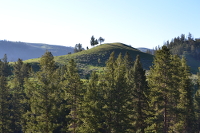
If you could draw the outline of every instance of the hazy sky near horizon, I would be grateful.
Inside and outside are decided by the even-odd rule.
[[[161,46],[166,41],[183,34],[187,36],[190,31],[194,38],[200,38],[200,0],[124,0],[50,0],[0,0],[0,40],[19,41],[23,42],[42,43],[57,45],[71,46],[74,47],[76,43],[81,43],[85,47],[90,46],[90,41],[92,34],[96,38],[102,37],[105,38],[105,43],[119,42],[134,46],[135,47],[143,47],[152,48],[159,45]]]

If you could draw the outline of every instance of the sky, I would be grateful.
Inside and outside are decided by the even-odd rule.
[[[36,43],[43,43],[55,45],[70,46],[74,47],[76,44],[81,43],[84,48],[90,47],[90,41],[92,34],[97,40],[100,36],[104,38],[106,43],[120,42],[136,48],[139,47],[153,48],[156,46],[162,46],[164,42],[182,34],[188,35],[189,31],[193,36],[195,38],[200,38],[200,0],[0,0],[0,40],[18,41]]]

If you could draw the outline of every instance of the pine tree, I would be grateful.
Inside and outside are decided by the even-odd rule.
[[[97,72],[93,72],[90,79],[89,83],[88,83],[86,92],[84,95],[84,100],[82,106],[82,114],[81,119],[83,122],[82,126],[81,124],[80,132],[87,133],[98,133],[103,132],[103,121],[102,116],[104,115],[102,111],[103,105],[102,89],[100,87],[98,83],[98,79],[99,79],[97,74],[95,73]]]
[[[59,75],[59,79],[62,83],[65,79],[65,77],[64,76],[67,70],[67,66],[65,65],[61,65],[63,66],[59,66],[59,69],[58,67],[57,71]]]
[[[177,113],[178,115],[179,109],[178,111],[178,106],[180,95],[180,86],[181,78],[180,80],[181,74],[181,61],[179,57],[180,56],[174,55],[176,56],[171,55],[170,61],[171,67],[171,90],[169,94],[170,95],[170,99],[168,103],[169,103],[170,109],[171,110],[169,116],[169,130],[170,132],[174,132],[178,130],[177,128],[178,122],[177,122],[179,119]]]
[[[195,116],[196,120],[195,118],[195,132],[198,132],[196,133],[200,132],[200,91],[199,93],[200,90],[198,89],[195,94],[194,98],[194,102]],[[198,81],[200,78],[198,74],[198,76]],[[199,80],[198,83],[199,85]]]
[[[149,110],[148,105],[148,97],[147,99],[148,92],[148,88],[145,73],[145,71],[142,67],[142,65],[140,61],[139,54],[136,58],[134,65],[131,69],[127,80],[128,82],[128,86],[130,90],[131,97],[132,103],[131,101],[132,110],[132,114],[131,116],[133,121],[132,121],[134,129],[134,132],[137,132],[144,133],[144,129],[147,127],[146,118],[148,117],[147,112]]]
[[[95,46],[95,40],[94,36],[92,36],[90,42],[91,46]]]
[[[11,72],[9,66],[9,62],[7,60],[7,56],[5,53],[4,56],[2,59],[1,71],[2,73],[0,74],[2,74],[6,77],[8,77],[9,76]]]
[[[116,53],[112,52],[109,58],[106,63],[106,67],[105,74],[102,75],[101,78],[100,84],[102,88],[103,92],[104,105],[103,109],[104,115],[103,120],[104,118],[104,128],[105,132],[110,133],[112,132],[113,128],[112,124],[113,122],[113,112],[112,114],[114,97],[113,93],[114,83],[114,72],[115,68],[114,68],[116,64],[115,63],[115,54]]]
[[[34,79],[30,79],[25,81],[25,86],[26,96],[28,97],[28,101],[30,105],[30,111],[26,113],[27,125],[25,133],[26,132],[41,132],[48,133],[52,132],[61,124],[57,122],[57,119],[56,119],[60,112],[61,105],[62,99],[62,94],[59,88],[60,88],[58,74],[55,69],[56,69],[56,67],[53,55],[49,52],[48,51],[41,57],[40,61],[40,65],[41,71],[37,72]]]
[[[125,66],[128,71],[130,70],[134,63],[132,58],[130,54],[131,53],[126,52],[125,56],[124,57],[124,62]]]
[[[2,74],[1,76],[0,74],[0,132],[5,133],[7,133],[12,132],[11,127],[11,118],[10,114],[11,114],[9,107],[10,103],[10,94],[9,89],[6,78],[3,73],[2,70],[3,72],[4,63],[0,61],[0,65],[1,69],[0,70]]]
[[[128,109],[127,108],[128,104],[127,102],[129,99],[129,95],[128,93],[129,91],[127,87],[125,75],[126,71],[124,61],[121,54],[120,53],[118,57],[115,61],[114,53],[113,51],[110,56],[106,64],[106,67],[105,74],[102,75],[100,80],[100,84],[103,91],[104,102],[104,106],[103,109],[104,115],[103,119],[105,120],[103,127],[104,127],[105,132],[111,133],[112,132],[127,132],[130,127],[130,122],[128,117],[130,114]]]
[[[129,121],[129,115],[130,115],[128,110],[127,109],[128,103],[127,103],[129,99],[129,90],[126,83],[126,79],[125,77],[126,71],[123,58],[121,52],[118,56],[118,57],[116,60],[116,64],[114,74],[114,87],[112,91],[113,95],[113,105],[112,105],[114,110],[112,111],[114,112],[113,117],[113,131],[116,132],[125,132],[130,128]]]
[[[95,43],[96,46],[98,44],[98,40],[96,38]]]
[[[195,118],[195,132],[199,132],[200,130],[200,74],[198,71],[197,75],[198,79],[197,77],[197,82],[198,88],[196,92],[195,93],[194,100],[194,104]],[[200,68],[198,68],[199,70],[200,72]]]
[[[64,99],[67,100],[67,107],[70,111],[70,114],[66,117],[68,118],[72,119],[71,120],[70,124],[68,126],[69,130],[73,132],[73,133],[77,132],[79,125],[79,119],[80,103],[82,100],[82,95],[81,97],[82,91],[82,83],[80,79],[80,77],[78,73],[78,68],[77,70],[76,64],[73,59],[69,61],[67,66],[67,70],[64,76],[65,80],[63,82],[63,89],[65,93]]]
[[[23,127],[21,127],[25,124],[23,119],[22,116],[25,112],[27,109],[27,103],[24,103],[25,96],[24,93],[24,79],[29,77],[30,67],[26,64],[23,63],[21,59],[17,59],[19,60],[14,64],[13,68],[15,69],[13,71],[14,77],[12,81],[12,94],[11,101],[12,119],[12,127],[13,131],[18,132],[20,132],[21,131]]]
[[[60,102],[57,106],[59,109],[59,113],[56,114],[56,120],[58,124],[59,122],[59,126],[54,130],[54,132],[58,132],[65,133],[67,130],[67,125],[69,125],[71,119],[67,117],[70,113],[70,111],[69,107],[67,107],[69,103],[68,102],[65,95],[65,91],[63,87],[63,82],[66,80],[65,75],[65,74],[67,70],[67,66],[65,65],[61,66],[56,70],[56,72],[58,75],[58,81],[60,82],[59,85],[59,98]]]
[[[179,114],[178,112],[179,118],[179,124],[178,122],[179,127],[175,130],[178,130],[178,132],[194,132],[194,114],[193,97],[193,91],[192,89],[190,76],[191,76],[189,69],[189,67],[187,66],[185,58],[182,58],[181,63],[182,63],[181,66],[180,70],[181,70],[179,87],[180,95],[180,100],[178,104],[178,106]]]
[[[148,77],[148,84],[150,88],[150,93],[149,97],[151,101],[151,107],[154,108],[154,116],[152,119],[152,124],[150,128],[149,126],[149,129],[152,128],[152,132],[161,132],[165,133],[169,132],[169,128],[170,122],[169,124],[170,118],[170,114],[173,109],[172,105],[170,105],[170,100],[173,96],[172,93],[173,89],[172,84],[172,78],[171,59],[171,55],[169,49],[165,46],[163,46],[161,50],[156,51],[155,57],[153,63],[153,65],[150,69]]]

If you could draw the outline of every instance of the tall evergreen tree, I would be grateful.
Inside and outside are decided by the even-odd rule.
[[[87,87],[86,93],[84,95],[84,100],[82,106],[82,114],[81,119],[83,122],[82,126],[81,124],[80,132],[86,133],[99,133],[103,132],[103,121],[102,116],[104,115],[102,110],[103,106],[103,103],[102,90],[99,85],[98,82],[99,77],[98,76],[96,73],[97,72],[93,72],[90,79],[88,84]]]
[[[181,121],[178,114],[181,112],[178,107],[180,100],[180,89],[181,83],[180,85],[182,74],[182,69],[181,60],[179,56],[176,55],[172,56],[171,54],[171,61],[170,59],[171,65],[171,88],[172,88],[169,94],[170,95],[170,99],[169,103],[171,107],[170,110],[171,110],[169,116],[169,128],[170,132],[177,132],[178,131],[180,127],[180,123],[179,122]]]
[[[106,74],[102,75],[100,83],[103,90],[104,105],[103,109],[104,115],[103,119],[105,119],[104,126],[103,124],[105,132],[110,133],[111,133],[113,129],[112,123],[113,125],[113,114],[112,109],[113,111],[113,105],[114,95],[111,93],[113,93],[114,83],[114,72],[116,63],[115,60],[115,54],[116,53],[112,52],[109,58],[106,63],[106,68],[105,73]]]
[[[18,59],[17,62],[16,61],[13,67],[13,71],[15,83],[16,81],[18,83],[20,87],[23,87],[24,82],[24,78],[27,78],[29,76],[30,70],[31,70],[29,65],[28,64],[24,64],[22,60],[20,59]]]
[[[119,132],[127,132],[130,127],[130,122],[128,117],[130,114],[129,115],[129,110],[127,109],[129,97],[128,91],[129,93],[129,91],[127,87],[125,75],[126,71],[124,61],[121,54],[120,53],[118,57],[115,61],[114,53],[113,51],[110,56],[106,64],[106,68],[105,73],[101,78],[100,82],[103,92],[104,102],[103,100],[104,104],[103,110],[104,114],[103,120],[104,118],[104,125],[103,125],[105,132],[111,133],[114,132],[114,133]]]
[[[172,110],[172,105],[170,105],[170,100],[173,96],[172,95],[173,88],[172,87],[172,80],[171,57],[170,59],[171,55],[169,49],[165,46],[163,46],[161,50],[156,51],[155,57],[153,62],[153,66],[150,69],[150,71],[148,77],[148,84],[150,88],[150,93],[149,97],[151,101],[151,105],[153,109],[154,107],[154,119],[153,117],[152,122],[151,129],[152,127],[152,132],[161,132],[165,133],[169,132],[169,124],[170,119],[169,117]]]
[[[194,102],[195,116],[196,120],[195,118],[195,131],[198,132],[200,131],[200,73],[199,71],[197,74],[198,79],[197,77],[197,82],[198,88],[196,92],[195,91]],[[199,70],[200,71],[200,68],[198,68]]]
[[[113,131],[116,132],[126,132],[130,127],[129,122],[129,110],[127,109],[129,98],[129,90],[126,83],[126,77],[125,79],[126,70],[123,58],[121,52],[118,56],[118,57],[116,60],[116,64],[114,72],[114,88],[112,88],[113,98],[113,105],[112,105],[114,110],[112,111],[114,112],[113,117]]]
[[[191,76],[189,69],[189,67],[187,66],[185,58],[182,58],[181,62],[181,66],[180,70],[182,70],[180,76],[180,80],[181,78],[179,85],[180,96],[180,100],[178,104],[179,114],[178,112],[179,118],[179,128],[177,128],[178,132],[194,132],[194,114],[193,97],[193,91],[192,89],[190,76]]]
[[[59,88],[59,80],[57,72],[55,70],[56,67],[53,55],[49,52],[48,51],[41,57],[40,61],[40,65],[41,71],[37,72],[34,79],[30,79],[25,81],[25,88],[26,94],[29,100],[28,101],[30,105],[30,111],[26,113],[27,125],[25,133],[26,132],[41,132],[48,133],[52,132],[58,127],[60,123],[57,123],[56,119],[58,114],[60,113],[60,106],[62,101],[61,96],[62,94]]]
[[[130,53],[126,52],[125,56],[124,57],[124,62],[125,66],[128,71],[132,68],[130,67],[133,67],[134,62],[132,57],[131,57]]]
[[[131,98],[132,102],[131,101],[132,111],[132,116],[131,114],[132,119],[132,123],[134,128],[134,132],[138,132],[142,133],[146,132],[143,130],[147,127],[146,118],[148,117],[147,114],[148,109],[149,111],[148,105],[148,101],[147,97],[148,93],[148,88],[145,74],[145,70],[142,67],[142,65],[140,61],[139,54],[136,58],[134,65],[131,69],[129,75],[128,80],[127,78],[128,84],[128,88],[132,91],[128,92],[131,94]]]
[[[12,94],[11,101],[12,119],[12,127],[13,131],[18,132],[20,132],[21,131],[23,127],[22,127],[25,123],[24,124],[24,119],[22,117],[25,112],[27,109],[27,103],[24,103],[25,96],[24,93],[24,79],[27,78],[28,78],[30,71],[30,67],[26,64],[23,63],[21,59],[18,59],[17,63],[16,61],[13,67],[14,69],[13,71],[14,77],[12,81]]]
[[[194,102],[195,116],[196,120],[195,121],[195,131],[198,132],[200,131],[200,94],[199,89],[198,89],[195,94],[194,98]]]
[[[0,74],[2,74],[6,77],[10,75],[11,72],[9,66],[9,62],[7,60],[7,56],[5,53],[4,56],[2,59],[1,71],[2,73]]]
[[[0,132],[4,133],[8,132],[6,133],[12,132],[11,127],[11,120],[10,116],[11,118],[10,113],[11,113],[9,109],[10,100],[8,99],[10,99],[9,96],[9,89],[7,85],[6,78],[4,76],[0,76]]]
[[[78,73],[78,68],[77,70],[76,64],[73,59],[69,61],[67,66],[67,70],[64,76],[65,80],[63,82],[63,89],[65,93],[64,99],[67,100],[67,108],[70,109],[70,114],[66,117],[71,118],[71,121],[69,125],[68,124],[69,131],[72,131],[74,133],[78,131],[79,123],[79,118],[80,104],[82,100],[81,96],[82,90],[82,83],[80,79],[80,77]]]
[[[10,94],[9,89],[6,78],[4,75],[4,73],[2,72],[4,69],[4,62],[1,62],[0,60],[0,73],[1,71],[0,80],[0,132],[5,133],[7,133],[12,132],[11,127],[11,112],[9,108],[10,102]]]

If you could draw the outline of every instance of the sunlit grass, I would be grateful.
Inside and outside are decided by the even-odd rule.
[[[144,53],[130,46],[120,43],[110,43],[108,44],[104,44],[97,46],[94,47],[90,49],[75,53],[71,54],[64,55],[60,56],[56,56],[54,57],[55,61],[58,65],[66,65],[67,63],[70,59],[74,59],[79,69],[83,75],[87,75],[88,74],[92,72],[90,71],[102,71],[105,66],[106,62],[111,54],[114,50],[116,58],[120,52],[123,56],[127,52],[132,56],[133,60],[135,59],[137,55],[140,55],[140,58],[143,65],[145,69],[149,69],[150,64],[151,65],[153,58],[153,56],[149,54]],[[36,59],[31,59],[24,61],[25,63],[36,64],[38,63],[40,58],[34,58]]]

